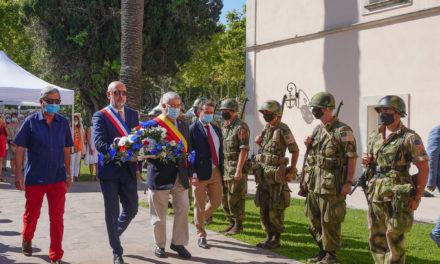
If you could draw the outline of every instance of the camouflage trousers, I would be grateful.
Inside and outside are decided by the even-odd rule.
[[[305,214],[309,219],[311,224],[310,229],[314,236],[316,242],[322,243],[324,251],[335,251],[341,248],[341,224],[344,220],[346,212],[346,208],[345,197],[341,195],[333,196],[320,195],[309,191],[306,198],[305,211],[304,209]]]
[[[282,233],[285,231],[284,222],[284,212],[286,207],[290,206],[290,191],[287,184],[260,184],[257,186],[257,190],[255,198],[255,205],[260,208],[260,222],[263,229],[266,233],[274,232],[278,233]]]
[[[369,241],[371,253],[376,264],[389,263],[405,263],[406,255],[405,256],[404,234],[410,231],[413,223],[413,211],[411,211],[406,208],[402,208],[396,212],[393,207],[391,202],[382,202],[380,203],[372,202],[368,210],[368,223],[370,231]]]
[[[236,220],[240,220],[243,222],[245,219],[245,198],[247,191],[247,175],[243,174],[242,178],[238,181],[233,180],[225,180],[223,188],[223,195],[222,204],[224,212],[229,221]]]

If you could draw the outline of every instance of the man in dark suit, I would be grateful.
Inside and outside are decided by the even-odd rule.
[[[214,115],[214,105],[210,100],[206,100],[199,105],[198,115],[199,113],[199,118],[190,128],[191,144],[196,152],[196,156],[194,166],[194,171],[192,183],[195,187],[194,192],[195,199],[194,208],[194,215],[198,238],[198,245],[202,248],[208,248],[206,239],[205,222],[217,209],[221,204],[223,192],[223,183],[224,165],[223,142],[221,129],[215,125],[211,123]],[[206,204],[207,197],[210,201]]]
[[[107,164],[98,164],[98,176],[100,183],[104,200],[105,212],[105,217],[110,245],[113,250],[114,260],[114,264],[119,264],[124,263],[122,256],[123,250],[120,240],[120,236],[125,230],[138,211],[138,202],[136,172],[136,162],[128,161],[119,166],[111,162]],[[127,90],[124,84],[118,81],[113,81],[108,87],[107,96],[110,101],[110,105],[94,114],[93,119],[93,124],[95,135],[95,144],[96,148],[100,153],[104,154],[108,153],[115,138],[129,135],[131,129],[139,125],[138,116],[138,112],[125,106]],[[120,215],[119,200],[122,205],[122,212]]]
[[[165,251],[166,237],[166,214],[168,206],[168,199],[170,194],[172,195],[174,214],[174,219],[171,243],[170,248],[178,253],[182,258],[189,259],[191,255],[184,246],[188,244],[189,239],[188,224],[189,204],[188,195],[189,181],[192,171],[192,165],[184,158],[180,158],[175,162],[169,161],[165,163],[157,159],[148,159],[147,185],[148,189],[150,214],[154,232],[155,252],[156,256],[162,258],[166,257]],[[179,95],[173,92],[168,92],[163,95],[161,100],[162,104],[162,114],[154,119],[159,125],[167,130],[167,134],[172,137],[174,141],[178,142],[181,140],[185,147],[186,154],[191,152],[191,146],[189,140],[189,126],[183,119],[179,119],[181,100]]]

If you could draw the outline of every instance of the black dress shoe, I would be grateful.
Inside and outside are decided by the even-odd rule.
[[[32,256],[32,241],[26,242],[24,239],[22,242],[22,253],[26,256]]]
[[[156,247],[155,251],[155,255],[160,258],[165,258],[166,256],[164,248]]]
[[[177,252],[179,256],[185,259],[187,259],[191,258],[191,254],[187,251],[183,245],[177,245],[171,244],[170,247],[173,250]]]
[[[198,246],[204,249],[207,249],[208,247],[207,243],[206,238],[202,237],[203,238],[199,238],[198,242]]]
[[[125,263],[122,257],[123,256],[114,256],[114,264],[123,264]]]

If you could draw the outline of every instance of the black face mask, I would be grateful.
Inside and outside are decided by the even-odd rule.
[[[381,123],[381,124],[386,126],[392,124],[394,122],[394,118],[393,114],[389,113],[380,113],[379,116]]]
[[[320,119],[323,115],[324,113],[321,108],[313,108],[312,111],[313,116],[317,119]]]
[[[269,123],[274,119],[274,115],[270,114],[263,114],[263,117],[265,121]]]
[[[224,120],[226,120],[226,121],[230,119],[231,118],[231,114],[228,112],[222,112],[221,114]]]

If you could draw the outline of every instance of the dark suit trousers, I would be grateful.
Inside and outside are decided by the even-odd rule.
[[[114,256],[122,256],[123,252],[123,249],[120,242],[120,235],[123,233],[137,213],[138,209],[138,205],[137,182],[135,178],[129,176],[125,176],[118,179],[100,180],[101,188],[104,200],[105,210],[105,217],[109,241],[113,251]],[[122,204],[122,212],[120,215],[119,202]]]

